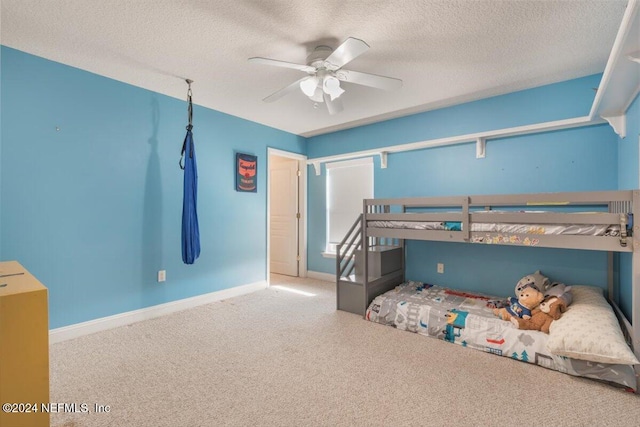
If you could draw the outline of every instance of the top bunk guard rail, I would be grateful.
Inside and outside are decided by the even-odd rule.
[[[627,241],[633,221],[634,190],[616,191],[545,193],[503,195],[368,199],[364,200],[365,221],[367,238],[393,238],[461,242],[532,245],[546,247],[599,250],[622,252],[632,252],[634,248]],[[591,225],[598,226],[619,225],[619,232],[602,235],[548,234],[544,232],[481,231],[482,227],[471,227],[472,224],[493,224],[491,223],[529,225],[543,228],[547,225]],[[460,229],[425,229],[415,230],[399,227],[371,227],[369,221],[436,222],[452,222],[460,224]],[[443,211],[407,212],[416,208],[429,209],[435,208]],[[492,207],[509,207],[513,210],[492,211]],[[525,240],[529,235],[534,237]]]
[[[502,206],[568,206],[591,205],[608,205],[614,202],[624,202],[631,203],[633,199],[633,190],[624,190],[622,191],[575,192],[541,193],[502,195],[480,195],[468,196],[469,206],[473,207]],[[366,205],[402,205],[408,207],[447,207],[460,206],[461,199],[465,197],[450,197],[389,198],[364,200]]]
[[[465,196],[456,196],[452,197],[428,197],[406,198],[395,198],[373,199],[364,199],[365,204],[369,206],[382,205],[402,205],[408,207],[448,207],[461,206],[464,199],[468,200],[469,198]]]
[[[572,205],[576,206],[583,205],[608,205],[613,202],[627,202],[632,200],[633,196],[633,191],[630,190],[626,191],[611,191],[589,192],[538,193],[532,194],[502,195],[478,196],[470,196],[472,205],[491,205],[496,206],[515,205],[519,204],[533,206],[556,206]]]
[[[367,214],[367,221],[417,221],[415,222],[424,221],[462,221],[463,217],[461,212],[445,212],[441,213],[398,213],[376,214]]]

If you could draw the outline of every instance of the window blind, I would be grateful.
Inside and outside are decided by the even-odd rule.
[[[367,158],[330,163],[326,165],[327,171],[327,252],[335,252],[335,247],[344,237],[347,232],[363,209],[363,198],[373,198],[374,191],[373,178],[373,158]]]

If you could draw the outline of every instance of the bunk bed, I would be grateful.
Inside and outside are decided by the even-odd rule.
[[[362,214],[338,247],[337,268],[337,308],[364,315],[369,320],[490,352],[537,364],[574,375],[600,379],[637,392],[638,362],[640,355],[640,230],[633,224],[634,212],[640,212],[640,191],[616,191],[412,198],[364,200]],[[405,240],[416,240],[606,251],[608,255],[608,287],[605,293],[599,288],[574,284],[576,299],[560,320],[555,321],[549,334],[521,330],[494,316],[487,301],[494,302],[498,297],[443,288],[419,282],[407,281],[404,274],[405,260]],[[627,354],[622,356],[592,355],[569,350],[565,353],[548,351],[554,336],[553,326],[572,316],[597,306],[601,299],[616,324],[606,334],[619,337]],[[616,253],[631,253],[632,271],[631,319],[627,319],[620,308]],[[478,342],[465,329],[465,321],[469,331],[475,328]],[[522,357],[523,341],[528,352]],[[429,306],[435,300],[438,307]]]

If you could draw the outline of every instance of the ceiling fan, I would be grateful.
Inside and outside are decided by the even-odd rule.
[[[304,77],[279,90],[263,99],[266,102],[272,102],[299,88],[307,96],[316,103],[325,103],[329,114],[333,115],[343,110],[343,106],[339,97],[346,91],[340,86],[340,82],[352,83],[380,89],[388,90],[399,89],[402,85],[403,80],[345,69],[341,68],[370,48],[364,41],[349,36],[339,47],[334,50],[327,46],[317,46],[312,53],[308,56],[306,65],[259,57],[248,58],[250,62],[300,70],[308,74]]]

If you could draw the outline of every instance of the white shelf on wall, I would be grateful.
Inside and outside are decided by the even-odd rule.
[[[486,154],[486,142],[489,140],[559,130],[601,124],[605,121],[599,118],[592,119],[588,116],[547,122],[482,132],[435,139],[392,146],[310,159],[306,162],[314,166],[316,175],[321,175],[321,164],[331,162],[379,155],[381,160],[381,168],[386,168],[388,154],[430,148],[474,142],[476,143],[476,158],[484,158]]]
[[[640,91],[640,8],[638,0],[630,0],[628,4],[595,98],[590,113],[590,118],[600,117],[608,121],[618,135],[623,139],[626,135],[626,112]]]

